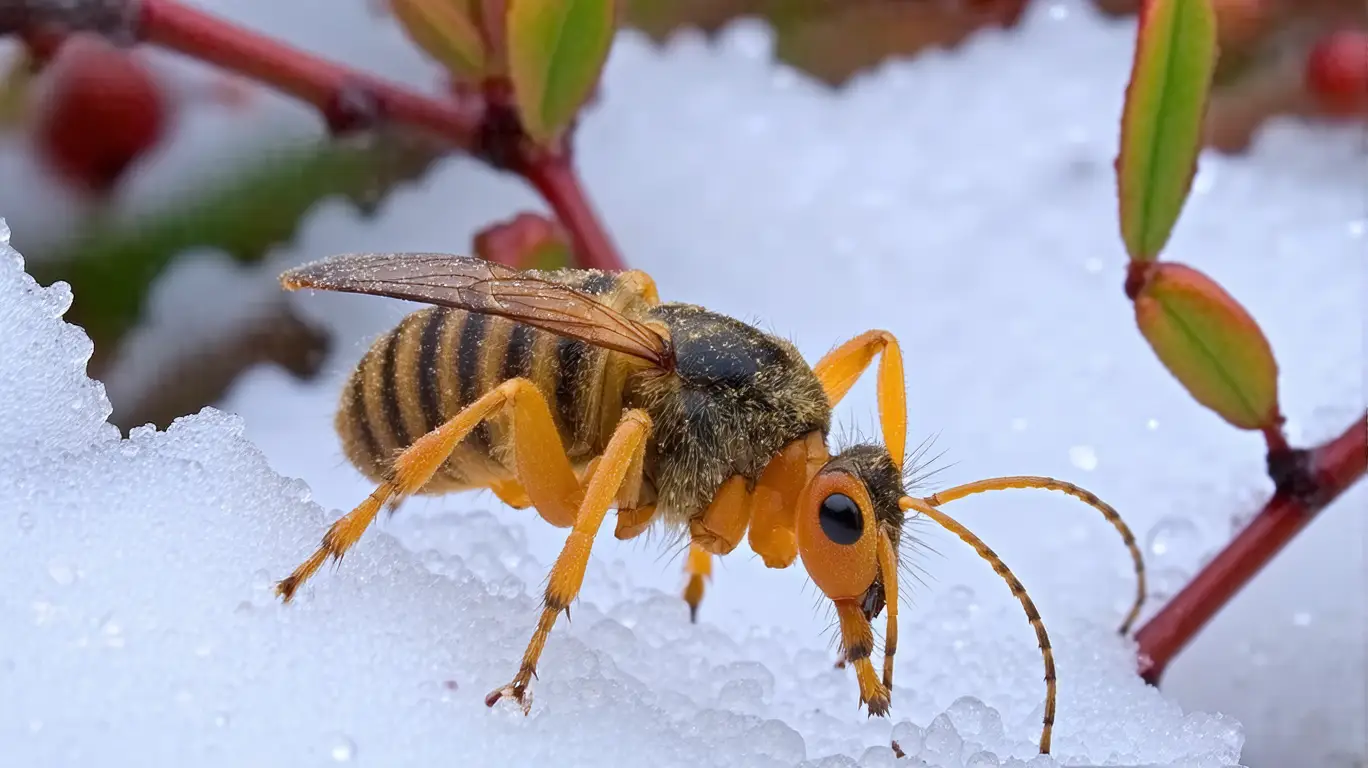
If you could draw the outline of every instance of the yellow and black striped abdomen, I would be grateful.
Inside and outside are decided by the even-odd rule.
[[[343,392],[336,423],[348,459],[370,479],[380,482],[396,454],[508,379],[528,378],[545,396],[563,444],[572,460],[588,461],[602,449],[621,412],[623,383],[627,368],[616,353],[500,317],[432,306],[409,315],[392,331],[377,339],[358,365]],[[423,492],[438,493],[488,485],[513,477],[507,420],[501,415],[480,424],[464,440]],[[587,289],[612,305],[631,305],[642,300],[634,280],[622,286],[615,276],[591,272],[601,277]]]

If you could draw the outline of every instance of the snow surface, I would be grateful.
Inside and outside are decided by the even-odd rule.
[[[11,358],[17,337],[56,332],[61,293],[46,292],[33,304],[9,298],[28,289],[7,273],[0,317],[38,330],[0,336],[0,409],[28,408],[39,395],[67,409],[33,408],[58,429],[0,433],[4,496],[20,498],[18,543],[1,539],[5,614],[19,621],[12,654],[7,629],[0,629],[0,685],[21,692],[17,704],[0,704],[0,745],[19,743],[33,765],[72,750],[153,764],[792,764],[804,759],[891,763],[890,735],[931,765],[991,764],[977,749],[1029,759],[1039,732],[1039,655],[1018,607],[1000,581],[953,537],[919,525],[923,583],[906,584],[893,721],[865,720],[849,673],[832,670],[827,612],[798,568],[774,573],[741,550],[720,564],[698,624],[689,625],[682,605],[676,553],[602,535],[572,624],[559,623],[548,647],[531,719],[482,707],[483,692],[508,680],[535,621],[533,597],[564,534],[483,494],[418,501],[370,534],[336,571],[319,574],[299,605],[275,606],[268,586],[308,554],[327,523],[371,490],[343,460],[330,425],[341,380],[370,339],[412,307],[365,296],[293,295],[296,306],[337,332],[339,352],[320,381],[302,384],[269,367],[246,376],[222,407],[243,421],[209,413],[118,443],[100,425],[109,409],[79,373],[86,348],[75,338],[60,353]],[[1229,536],[1269,493],[1258,436],[1237,432],[1197,405],[1170,378],[1137,333],[1122,289],[1111,158],[1135,28],[1129,22],[1104,22],[1078,2],[1034,5],[1022,29],[984,33],[958,51],[890,64],[836,94],[772,64],[767,32],[753,22],[734,25],[717,47],[686,33],[660,51],[625,33],[613,51],[602,101],[585,119],[578,152],[589,189],[631,264],[653,273],[664,295],[739,315],[790,337],[813,359],[848,337],[874,326],[892,330],[904,342],[913,444],[933,436],[937,487],[978,477],[1034,472],[1078,481],[1115,505],[1144,539],[1157,598],[1162,600]],[[1232,718],[1183,713],[1132,675],[1131,648],[1112,634],[1131,590],[1129,561],[1114,534],[1086,508],[1048,493],[996,493],[949,506],[1021,575],[1049,627],[1057,649],[1061,691],[1055,755],[1064,763],[1353,765],[1367,760],[1364,601],[1351,588],[1362,583],[1367,494],[1360,486],[1327,511],[1174,663],[1164,693],[1190,710],[1224,712]],[[1310,443],[1337,433],[1364,407],[1365,163],[1356,135],[1275,123],[1247,158],[1207,157],[1168,254],[1213,275],[1254,313],[1282,363],[1282,404],[1295,442]],[[473,233],[489,221],[543,205],[515,182],[458,159],[445,163],[424,187],[395,195],[375,221],[363,221],[339,203],[321,207],[291,245],[260,270],[240,271],[223,260],[188,261],[161,284],[151,339],[185,327],[175,315],[196,310],[176,293],[230,283],[256,302],[284,266],[346,250],[467,250]],[[323,1],[211,3],[217,10],[313,49],[413,83],[431,85],[433,74],[389,27],[330,2],[327,35],[310,17]],[[140,180],[132,209],[175,188],[175,166],[231,130],[191,127]],[[861,382],[838,411],[843,433],[876,434],[872,382]],[[269,109],[270,123],[300,131],[315,119],[292,106]],[[14,373],[10,358],[52,366],[46,373]],[[90,478],[119,477],[120,486],[94,486]]]

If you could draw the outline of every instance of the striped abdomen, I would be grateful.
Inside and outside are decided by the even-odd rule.
[[[621,414],[623,381],[627,372],[615,353],[503,318],[435,306],[415,312],[375,342],[358,365],[343,392],[336,423],[347,456],[369,479],[381,481],[394,456],[428,431],[433,430],[503,382],[518,377],[530,379],[545,396],[564,445],[572,460],[586,461],[601,450]],[[481,423],[468,435],[424,490],[427,494],[487,485],[512,476],[512,457],[506,419],[499,416]],[[615,278],[602,274],[592,292],[604,296],[605,303],[634,304],[642,298],[619,291]]]

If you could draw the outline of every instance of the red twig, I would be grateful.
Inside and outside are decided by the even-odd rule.
[[[1281,429],[1281,419],[1278,424],[1267,427],[1262,431],[1270,455],[1283,454],[1293,451]]]
[[[172,0],[142,0],[138,32],[141,40],[173,50],[278,89],[315,106],[334,124],[341,94],[348,89],[362,88],[371,96],[386,119],[435,132],[460,149],[473,153],[484,107],[475,100],[439,101],[293,48],[268,37]]]
[[[261,83],[316,106],[334,130],[344,130],[374,118],[434,133],[452,146],[506,170],[520,174],[540,191],[572,236],[580,264],[605,269],[624,270],[622,260],[587,199],[566,153],[549,153],[532,145],[516,123],[510,132],[506,109],[493,109],[483,93],[474,89],[439,100],[331,61],[302,52],[289,45],[173,0],[140,0],[133,32],[139,40],[178,52]],[[49,40],[51,29],[39,24],[41,28],[24,30],[31,43]],[[112,30],[95,28],[107,35]],[[75,23],[67,29],[84,27]]]
[[[600,261],[596,263],[589,258],[589,254],[616,253],[606,232],[595,214],[587,197],[581,190],[579,178],[568,161],[562,158],[548,158],[542,161],[533,163],[525,172],[525,176],[547,201],[571,237],[574,253],[586,255],[580,259],[583,266],[605,269],[622,269],[620,265]]]
[[[1208,621],[1326,506],[1368,471],[1368,413],[1340,436],[1306,454],[1308,487],[1280,489],[1264,508],[1213,560],[1137,633],[1142,676],[1151,684],[1156,684],[1170,662]]]

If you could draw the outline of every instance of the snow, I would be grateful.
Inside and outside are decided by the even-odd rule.
[[[373,338],[413,307],[384,299],[320,294],[289,297],[298,310],[335,330],[337,352],[320,380],[304,384],[271,367],[251,372],[219,406],[158,432],[117,440],[99,387],[82,376],[90,343],[56,319],[70,299],[62,287],[36,291],[7,258],[0,265],[0,496],[20,500],[0,514],[0,585],[0,682],[0,751],[16,744],[21,766],[138,755],[140,764],[472,764],[697,765],[892,764],[890,738],[926,765],[1055,764],[1033,756],[1043,691],[1033,635],[1003,584],[951,535],[918,524],[917,580],[906,583],[892,720],[866,720],[850,673],[833,669],[829,616],[800,570],[770,571],[743,550],[721,562],[695,626],[686,622],[677,552],[600,536],[573,622],[558,622],[544,658],[531,717],[482,706],[484,693],[510,679],[536,618],[535,596],[565,534],[484,494],[411,501],[285,608],[269,599],[269,585],[309,554],[327,524],[371,490],[344,461],[330,425],[342,379]],[[934,436],[935,488],[997,474],[1044,473],[1081,483],[1118,508],[1145,543],[1155,606],[1194,571],[1268,495],[1260,442],[1197,406],[1161,367],[1138,333],[1121,288],[1124,269],[1110,164],[1134,29],[1071,3],[1035,6],[1018,32],[980,34],[961,50],[889,64],[836,94],[772,63],[764,27],[738,22],[715,47],[685,33],[659,51],[626,32],[613,51],[601,101],[582,124],[578,154],[589,190],[630,263],[654,275],[664,296],[735,314],[793,339],[811,359],[866,328],[885,327],[901,339],[908,368],[910,446]],[[1161,696],[1133,675],[1133,648],[1113,633],[1132,590],[1128,556],[1106,523],[1075,501],[1035,491],[992,494],[946,507],[1001,553],[1032,593],[1056,647],[1061,693],[1054,754],[1061,764],[1350,764],[1365,759],[1365,606],[1346,586],[1363,581],[1363,485],[1324,512],[1173,664]],[[1213,275],[1257,317],[1277,352],[1291,439],[1306,444],[1337,434],[1364,406],[1363,317],[1366,159],[1353,132],[1275,123],[1246,158],[1207,156],[1167,254]],[[542,204],[516,182],[455,158],[364,221],[339,202],[319,207],[293,243],[252,274],[207,258],[166,276],[140,345],[183,328],[207,285],[257,303],[283,267],[345,250],[465,250],[481,225]],[[323,4],[233,1],[217,9],[331,56],[427,87],[434,74],[358,7],[328,5],[332,29],[306,22]],[[195,127],[140,179],[138,206],[174,187],[175,165],[217,139]],[[877,434],[872,381],[862,381],[838,410],[839,435]],[[303,132],[314,119],[282,105],[270,119]]]
[[[79,375],[94,348],[86,334],[59,319],[72,303],[71,291],[65,284],[40,291],[32,282],[19,279],[19,256],[10,250],[3,254],[5,295],[14,297],[0,304],[0,391],[4,392],[0,422],[0,450],[6,457],[20,457],[30,453],[74,451],[118,434],[105,424],[111,410],[101,384]],[[35,368],[16,366],[17,361],[49,357],[53,365]],[[8,225],[0,225],[0,239],[9,243]]]

